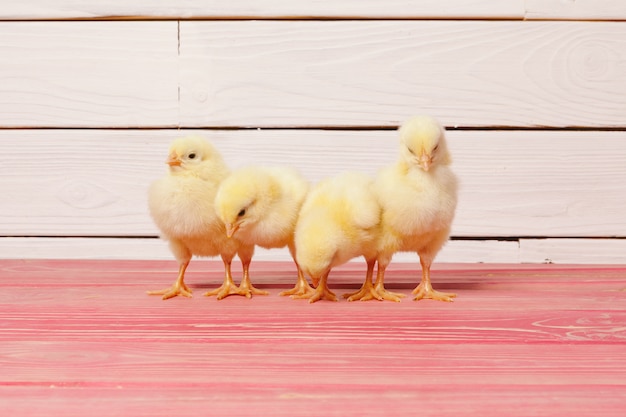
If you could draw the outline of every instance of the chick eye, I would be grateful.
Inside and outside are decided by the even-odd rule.
[[[238,217],[241,217],[245,215],[246,213],[246,209],[244,208],[245,209],[241,209],[238,214]]]
[[[196,154],[194,153],[190,153],[188,156],[189,159],[194,159],[196,158]]]
[[[415,155],[414,151],[410,148],[408,147],[407,146],[408,151],[413,155]]]
[[[439,144],[438,144],[433,148],[433,152],[437,151],[439,147]]]

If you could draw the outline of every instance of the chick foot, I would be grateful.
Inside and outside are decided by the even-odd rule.
[[[287,290],[278,294],[281,296],[290,296],[295,299],[298,296],[311,296],[315,292],[314,288],[310,286],[308,282],[304,276],[299,275],[298,280],[295,286],[291,290]]]
[[[353,293],[349,293],[343,294],[343,297],[347,299],[347,301],[357,301],[355,300],[367,301],[375,299],[381,301],[384,299],[381,296],[377,294],[372,283],[371,282],[367,282],[362,285],[359,291]]]
[[[181,295],[188,298],[192,298],[192,292],[190,288],[184,283],[184,278],[186,269],[189,263],[189,259],[180,263],[178,276],[176,280],[172,286],[168,288],[162,290],[152,291],[147,291],[148,295],[162,295],[162,299],[165,300],[172,298],[176,296]]]
[[[331,291],[330,291],[328,287],[324,285],[319,285],[318,287],[309,298],[309,303],[313,303],[323,299],[330,301],[337,301],[336,295]]]
[[[238,286],[235,285],[233,281],[226,280],[219,288],[204,293],[204,296],[216,296],[217,300],[220,300],[230,295],[242,295]]]
[[[172,286],[165,289],[152,291],[147,291],[147,295],[162,295],[162,299],[165,300],[175,297],[179,295],[189,298],[192,298],[192,291],[184,282],[180,282],[176,281]]]
[[[402,297],[403,299],[405,296],[404,294],[392,292],[385,289],[384,286],[383,282],[377,282],[374,287],[375,292],[384,300],[396,302],[400,302]]]
[[[244,279],[238,288],[239,292],[239,295],[245,296],[246,298],[250,298],[254,295],[269,295],[268,291],[258,289],[253,286],[249,280]]]
[[[423,281],[411,292],[416,295],[413,301],[417,301],[423,299],[430,299],[438,301],[450,302],[454,301],[456,294],[454,293],[450,293],[440,292],[433,289],[431,283],[428,281]]]
[[[261,290],[254,287],[251,282],[249,274],[249,269],[250,261],[249,259],[244,262],[242,260],[243,268],[243,277],[240,286],[238,287],[239,295],[245,296],[247,299],[252,298],[253,295],[267,295],[270,293],[267,291]]]
[[[310,303],[314,303],[320,300],[337,301],[336,295],[331,291],[330,291],[328,287],[320,284],[312,293],[306,295],[298,296],[294,296],[291,298],[298,299],[308,299]]]
[[[372,283],[373,270],[375,262],[374,260],[369,260],[366,278],[360,290],[354,293],[343,294],[343,297],[350,301],[360,300],[363,301],[367,301],[375,299],[379,301],[387,300],[389,301],[400,302],[404,294],[395,293],[388,291],[384,288],[384,272],[386,267],[384,267],[379,264],[378,276],[375,284]]]
[[[354,301],[358,300],[363,301],[375,300],[382,301],[384,300],[396,302],[400,302],[405,295],[400,293],[396,293],[386,290],[383,286],[378,284],[374,285],[370,283],[364,283],[360,290],[354,293],[350,293],[342,295],[349,301]]]
[[[337,301],[337,296],[328,288],[325,277],[319,283],[314,291],[309,294],[297,296],[293,296],[292,298],[297,299],[308,299],[309,303],[313,303],[323,299],[330,301]]]

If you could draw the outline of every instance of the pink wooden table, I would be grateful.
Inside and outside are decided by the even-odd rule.
[[[271,296],[250,298],[230,297],[220,301],[200,295],[222,282],[221,262],[193,260],[187,278],[195,297],[168,300],[147,296],[144,291],[168,286],[177,275],[174,262],[116,261],[0,261],[0,416],[17,416],[297,416],[617,416],[626,416],[626,266],[587,267],[544,265],[435,265],[433,275],[435,288],[459,293],[455,303],[404,300],[400,303],[323,301],[314,304],[277,296],[278,292],[293,285],[295,274],[292,264],[255,263],[251,270],[254,285],[270,290]],[[331,289],[339,294],[360,287],[365,265],[358,263],[339,268],[328,281]],[[415,265],[393,265],[388,275],[388,287],[407,294],[418,283]],[[238,263],[233,269],[240,276]]]

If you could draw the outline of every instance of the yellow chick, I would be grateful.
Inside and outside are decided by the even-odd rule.
[[[216,295],[220,299],[231,294],[251,296],[249,292],[242,292],[233,282],[231,271],[231,263],[235,253],[239,255],[246,273],[254,251],[254,245],[245,245],[235,239],[227,239],[224,224],[219,220],[214,207],[214,199],[219,185],[230,173],[220,154],[209,142],[200,137],[191,136],[177,139],[172,142],[166,163],[170,166],[168,174],[152,183],[149,189],[148,202],[151,215],[163,238],[169,241],[169,246],[179,265],[178,277],[172,286],[163,290],[149,291],[150,295],[162,295],[166,299],[180,295],[191,298],[192,292],[184,281],[185,271],[193,255],[202,256],[221,256],[225,266],[225,280],[220,288],[205,295]]]
[[[380,231],[381,209],[373,192],[373,180],[363,174],[349,172],[322,181],[311,190],[302,207],[295,231],[296,259],[302,270],[312,278],[313,284],[317,287],[314,293],[294,298],[309,298],[310,304],[324,298],[336,302],[336,295],[327,287],[327,279],[331,269],[358,256],[364,256],[367,263],[367,279],[371,280],[377,257],[377,244]]]
[[[457,204],[458,180],[450,168],[451,158],[448,150],[443,127],[434,119],[428,116],[417,116],[406,121],[399,129],[400,143],[400,157],[396,164],[381,170],[375,181],[375,190],[383,210],[383,229],[379,247],[378,274],[375,286],[381,295],[384,291],[384,273],[394,253],[400,251],[415,251],[419,255],[422,272],[421,283],[414,290],[415,300],[426,298],[443,301],[452,301],[456,294],[435,291],[432,287],[430,277],[430,269],[434,258],[448,239]]]
[[[294,230],[300,209],[308,192],[309,184],[296,170],[284,167],[247,167],[234,172],[221,183],[215,202],[217,213],[226,226],[226,233],[229,238],[233,236],[248,245],[256,245],[266,248],[288,248],[295,262]],[[298,277],[297,283],[292,290],[282,292],[281,295],[303,295],[312,293],[313,291],[296,262]],[[240,285],[251,286],[249,281]]]

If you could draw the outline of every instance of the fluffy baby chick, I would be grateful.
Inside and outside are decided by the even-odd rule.
[[[400,251],[415,251],[419,255],[422,272],[421,284],[413,291],[416,300],[427,298],[444,301],[452,301],[456,295],[433,290],[430,278],[430,270],[433,260],[448,238],[456,207],[458,182],[456,177],[450,168],[451,158],[446,142],[444,129],[434,118],[426,116],[417,116],[405,122],[399,130],[400,140],[400,157],[396,164],[381,170],[375,181],[375,191],[383,210],[383,230],[380,243],[380,253],[376,286],[379,291],[384,291],[384,272],[394,253]]]
[[[309,189],[309,183],[294,169],[279,167],[247,167],[234,172],[221,183],[215,202],[218,215],[225,224],[228,237],[235,236],[247,245],[256,245],[266,248],[275,248],[288,247],[295,262],[294,231],[299,212]],[[281,295],[305,295],[313,292],[297,263],[298,281],[293,289],[281,293]],[[248,281],[245,285],[251,285]]]
[[[236,253],[240,256],[246,274],[255,246],[246,245],[235,239],[227,238],[224,224],[219,220],[214,207],[214,199],[219,185],[229,174],[229,170],[216,149],[207,141],[199,137],[192,136],[177,139],[172,142],[166,163],[170,166],[168,174],[152,183],[149,189],[148,201],[150,212],[155,223],[160,230],[163,238],[169,241],[170,248],[179,264],[178,277],[172,286],[163,290],[147,292],[152,295],[161,295],[166,299],[179,295],[190,297],[192,292],[184,282],[185,271],[193,255],[204,256],[213,256],[220,255],[225,265],[225,279],[223,285],[217,290],[207,293],[207,295],[217,295],[219,299],[231,294],[236,294],[250,296],[250,292],[242,291],[233,283],[231,272],[231,262]]]
[[[336,301],[336,296],[327,287],[327,278],[332,268],[342,264],[357,256],[364,256],[367,263],[367,279],[371,280],[377,256],[377,244],[380,231],[381,209],[372,190],[373,182],[370,178],[362,174],[350,172],[322,181],[311,190],[302,207],[295,231],[296,259],[303,271],[311,277],[316,288],[315,293],[295,298],[308,298],[311,303],[324,299]]]

